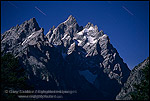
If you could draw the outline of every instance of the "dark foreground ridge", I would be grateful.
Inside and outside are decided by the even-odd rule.
[[[130,75],[127,80],[123,87],[122,88],[120,93],[116,96],[116,100],[149,100],[149,68],[145,66],[149,66],[149,56],[148,58],[143,61],[143,62],[138,65],[134,67],[130,74]],[[143,71],[144,70],[147,69],[148,71],[147,73],[147,70],[145,75]],[[147,79],[145,76],[146,74],[148,77]],[[140,88],[140,92],[139,90],[140,93],[137,92]],[[133,95],[133,93],[135,93],[134,96]],[[136,97],[135,99],[134,97],[135,95]],[[139,87],[134,86],[136,85]],[[143,86],[145,87],[142,87]],[[138,87],[138,90],[137,89]]]

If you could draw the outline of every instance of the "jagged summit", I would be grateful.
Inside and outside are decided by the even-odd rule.
[[[87,22],[89,23],[84,27],[87,28],[94,27],[94,26],[91,22]]]
[[[23,24],[29,23],[27,24],[36,23],[37,23],[36,19],[35,18],[35,17],[32,18],[23,22]]]
[[[31,35],[33,35],[33,33],[40,30],[40,33],[43,33],[44,29],[39,27],[39,26],[35,18],[31,18],[30,20],[25,21],[20,25],[17,24],[16,27],[12,27],[11,29],[7,31],[2,34],[2,44],[8,44],[6,45],[2,45],[1,50],[4,51],[5,51],[5,49],[9,47],[11,48],[10,52],[14,51],[14,54],[17,54],[15,53],[21,51],[19,50],[20,51],[15,51],[12,49],[18,50],[21,46],[19,45],[24,45],[22,44],[28,40],[26,39],[29,39],[30,38],[31,40]]]
[[[69,19],[73,19],[74,18],[71,14],[68,18]]]
[[[60,45],[64,44],[66,47],[68,43],[69,45],[73,42],[72,38],[74,35],[75,34],[79,31],[83,29],[80,27],[79,26],[77,23],[76,19],[71,15],[70,15],[67,20],[61,23],[55,28],[53,27],[52,29],[51,27],[49,31],[46,35],[50,43],[54,45]]]
[[[70,25],[78,22],[76,20],[71,14],[66,21],[65,20],[64,24]]]
[[[88,28],[92,29],[91,28],[93,29],[93,27],[96,32],[98,32],[99,31],[97,25],[93,26],[95,25],[90,22],[88,22],[88,23],[84,28],[90,29]]]
[[[36,20],[34,16],[33,19],[32,17],[29,21],[28,19],[28,22],[34,22],[32,23],[36,22]]]
[[[28,25],[29,23],[29,27],[34,29],[35,27],[35,31],[39,30],[40,28],[34,16],[33,18],[32,18],[26,22],[24,23]]]
[[[100,33],[104,34],[104,31],[102,30],[100,30]]]

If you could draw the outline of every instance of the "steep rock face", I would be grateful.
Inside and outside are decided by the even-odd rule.
[[[116,97],[116,100],[132,100],[132,98],[130,94],[130,92],[133,92],[135,88],[134,89],[134,84],[140,84],[140,83],[144,78],[142,77],[144,77],[142,72],[142,68],[143,70],[144,68],[148,63],[149,65],[149,57],[146,59],[141,63],[137,66],[135,66],[131,72],[129,77],[128,78],[126,82],[122,88],[120,92]]]
[[[44,29],[39,27],[34,17],[28,21],[26,21],[22,24],[12,28],[1,35],[1,50],[5,53],[9,52],[13,53],[17,57],[18,57],[22,66],[26,69],[28,73],[28,77],[32,84],[38,89],[53,89],[64,90],[68,89],[72,90],[76,90],[79,92],[73,96],[65,96],[64,99],[115,99],[116,94],[117,94],[129,75],[130,71],[119,55],[117,51],[111,44],[109,38],[103,31],[99,31],[97,26],[92,24],[93,23],[88,23],[84,28],[78,25],[74,17],[71,14],[66,21],[58,25],[55,29],[54,25],[45,36],[43,33]]]
[[[53,57],[57,55],[59,57],[56,50],[50,45],[46,37],[46,36],[43,35],[44,29],[39,27],[35,19],[36,18],[33,18],[29,20],[24,22],[24,23],[15,27],[13,27],[9,30],[2,34],[1,47],[1,51],[3,51],[5,53],[9,52],[13,54],[14,54],[15,57],[18,57],[20,64],[24,67],[28,74],[27,74],[29,79],[34,86],[35,88],[42,89],[47,89],[46,85],[47,86],[53,85],[51,87],[55,88],[56,82],[54,77],[53,76],[49,71],[47,67],[50,60],[50,55],[53,56]],[[49,81],[51,82],[46,82]],[[57,61],[57,58],[56,59]]]
[[[18,24],[16,27],[12,27],[12,28],[1,35],[1,41],[2,39],[1,44],[1,51],[6,50],[4,51],[8,50],[7,51],[9,50],[12,51],[19,47],[19,45],[20,47],[23,41],[24,41],[26,37],[29,37],[30,39],[30,35],[34,32],[40,30],[40,28],[37,23],[35,19],[36,18],[33,18],[28,21],[26,21],[22,24],[19,26]]]

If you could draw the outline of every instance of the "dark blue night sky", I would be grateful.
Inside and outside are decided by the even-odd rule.
[[[105,34],[109,35],[110,41],[117,50],[124,61],[129,67],[131,69],[149,56],[149,1],[1,1],[1,33],[3,33],[8,30],[13,26],[20,24],[29,19],[35,17],[40,26],[44,28],[44,33],[46,34],[53,25],[57,26],[62,22],[63,22],[67,19],[69,15],[73,15],[76,19],[79,25],[85,26],[88,22],[90,22],[98,26],[99,30],[103,30]]]

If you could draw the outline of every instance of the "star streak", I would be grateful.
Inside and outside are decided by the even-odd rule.
[[[127,7],[122,6],[122,8],[126,10],[129,14],[133,16],[134,15],[131,11],[126,8]]]
[[[35,9],[36,9],[41,13],[46,16],[46,14],[41,10],[37,7],[35,5]]]

